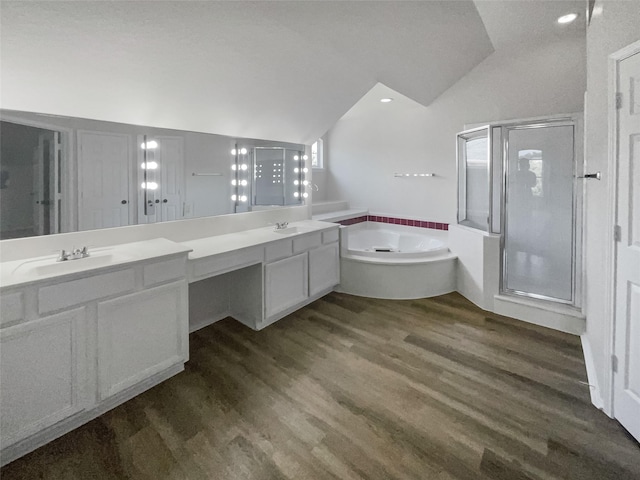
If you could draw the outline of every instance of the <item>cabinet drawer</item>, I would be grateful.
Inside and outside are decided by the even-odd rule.
[[[265,262],[267,263],[287,257],[293,255],[293,242],[290,238],[286,240],[283,240],[270,244],[265,247]]]
[[[104,274],[40,288],[38,292],[38,305],[39,313],[44,313],[81,304],[94,300],[128,292],[133,290],[135,286],[135,274],[132,268]]]
[[[293,240],[293,249],[294,253],[302,252],[316,247],[321,245],[321,232],[317,232],[315,233],[309,234],[295,238]]]
[[[217,255],[203,259],[193,260],[191,280],[197,280],[213,276],[247,266],[263,262],[264,252],[262,247],[254,248],[231,252]]]
[[[144,286],[146,287],[172,280],[182,279],[186,277],[186,254],[185,256],[155,263],[150,265],[145,265],[143,269]]]
[[[322,232],[322,243],[325,244],[331,243],[339,240],[339,230],[340,229],[336,228],[335,229],[328,231]]]
[[[4,325],[16,322],[24,318],[24,296],[22,292],[16,292],[0,296],[0,310],[1,314],[0,319],[0,325],[4,326]]]

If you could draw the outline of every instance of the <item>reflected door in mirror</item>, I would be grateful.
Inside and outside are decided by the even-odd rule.
[[[138,217],[138,223],[153,223],[161,221],[168,221],[183,219],[184,165],[184,138],[176,136],[147,136],[139,135],[138,140]]]
[[[129,186],[130,156],[129,136],[124,134],[98,132],[78,131],[80,193],[79,210],[79,230],[89,230],[101,228],[124,226],[130,224]]]
[[[60,133],[55,131],[2,121],[0,128],[2,135],[0,143],[1,150],[0,161],[1,178],[0,191],[0,239],[6,239],[60,232],[60,207],[62,195],[60,177]]]

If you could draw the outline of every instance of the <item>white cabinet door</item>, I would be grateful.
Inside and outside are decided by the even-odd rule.
[[[300,303],[308,298],[308,263],[307,252],[265,265],[265,317],[268,318]]]
[[[83,388],[86,382],[85,335],[85,308],[81,308],[6,328],[0,331],[0,426],[1,430],[0,441],[2,448],[21,440],[82,410],[86,404],[86,393]]]
[[[338,243],[333,243],[310,251],[309,254],[309,295],[313,296],[340,283],[339,260],[339,250]]]
[[[99,400],[103,400],[128,388],[174,365],[184,363],[188,357],[188,319],[187,286],[186,282],[178,282],[98,303],[98,378]]]

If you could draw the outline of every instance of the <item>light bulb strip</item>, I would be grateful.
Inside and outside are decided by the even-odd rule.
[[[233,164],[232,163],[233,174],[232,187],[233,185],[231,199],[234,203],[234,209],[238,203],[238,195],[239,167],[239,163],[238,146],[239,145],[235,144],[234,148],[231,152],[234,157]]]
[[[245,147],[239,148],[237,143],[234,148],[231,150],[231,154],[234,156],[234,160],[231,166],[233,173],[233,178],[231,181],[232,187],[233,185],[231,199],[234,203],[236,207],[238,203],[241,203],[247,202],[248,198],[246,189],[249,184],[247,179],[245,178],[251,171],[246,163],[241,163],[240,155],[247,155],[249,150]]]
[[[297,170],[298,170],[298,184],[297,195],[294,195],[298,198],[302,198],[303,188],[303,170],[302,166],[305,163],[301,162],[300,161],[300,165]],[[302,158],[302,152],[299,152],[299,158]]]
[[[147,216],[148,214],[148,190],[146,186],[148,182],[147,175],[147,169],[145,168],[143,171],[143,186],[144,184],[143,193],[144,211],[144,215]],[[143,162],[145,166],[147,165],[147,147],[146,149],[147,141],[147,137],[145,134],[143,137],[143,144],[145,147],[143,150]]]

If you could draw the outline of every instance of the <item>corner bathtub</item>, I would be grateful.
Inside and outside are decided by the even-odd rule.
[[[456,256],[450,253],[447,244],[448,231],[429,229],[373,222],[363,222],[357,224],[340,228],[341,282],[337,290],[345,293],[372,298],[399,299],[412,299],[430,297],[452,292],[456,289]]]

